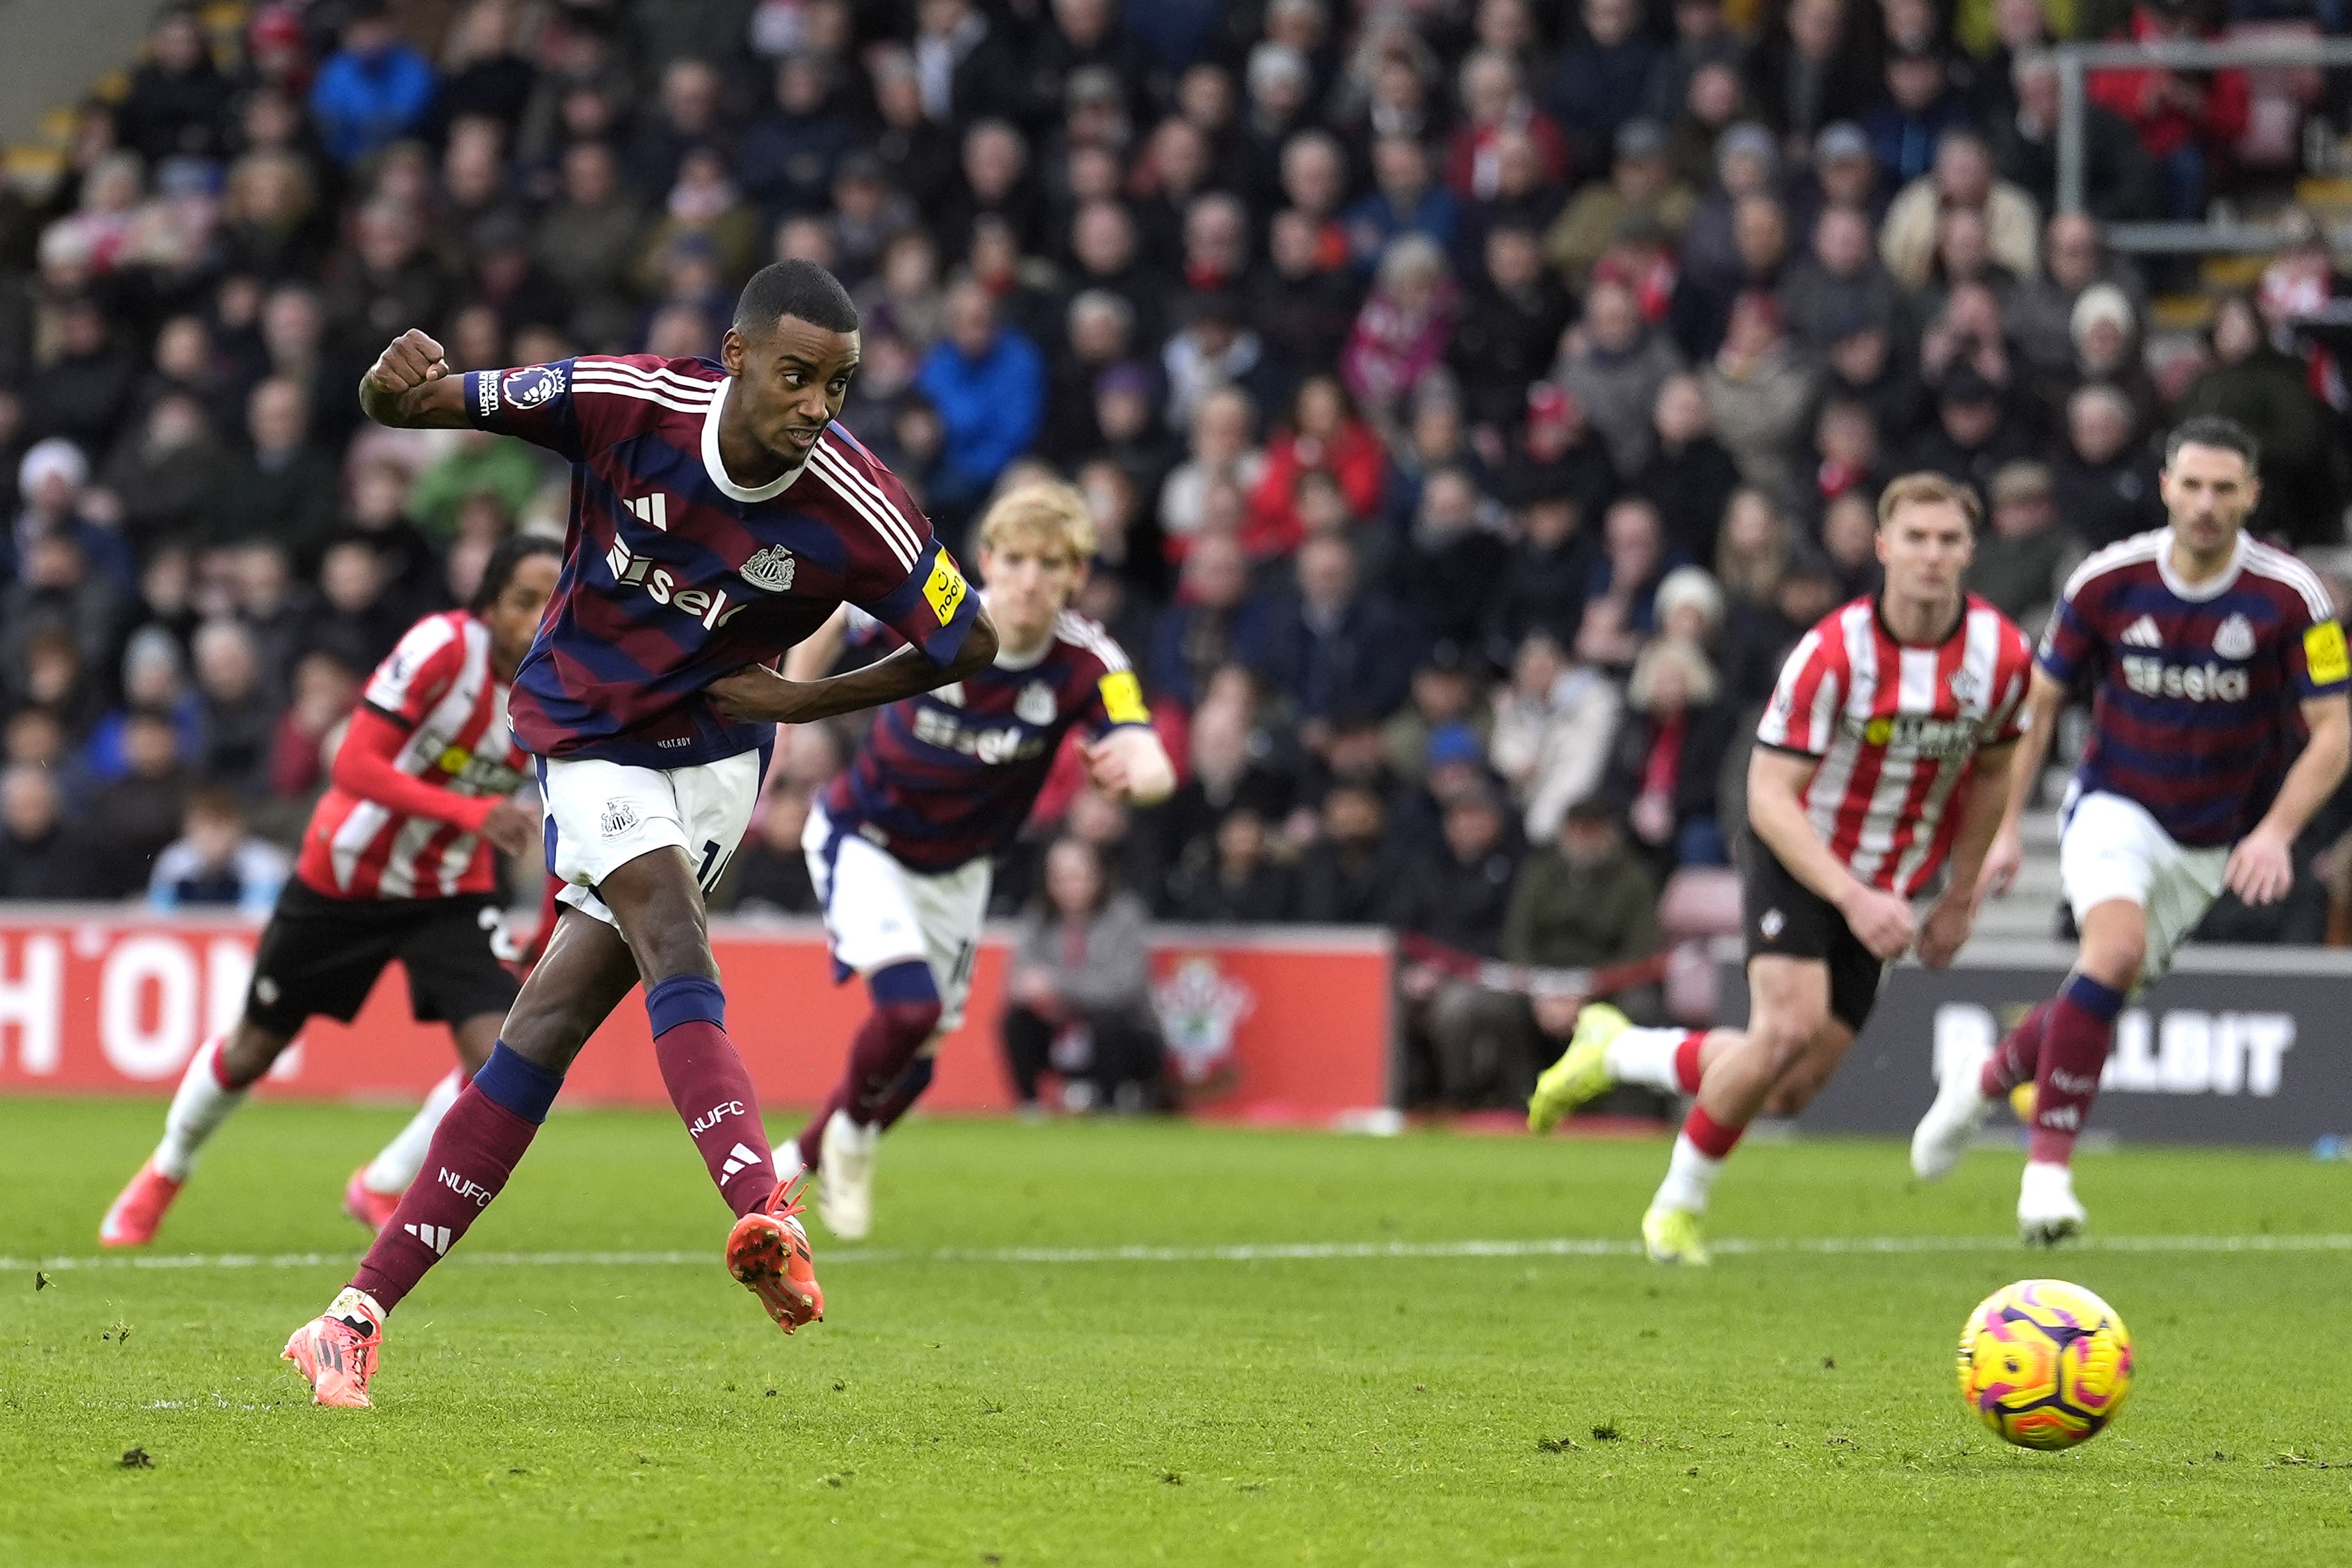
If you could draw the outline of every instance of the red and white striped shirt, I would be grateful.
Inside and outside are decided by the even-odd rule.
[[[1958,830],[1959,816],[1944,809],[1973,768],[1979,749],[2004,744],[2019,735],[2032,655],[2020,629],[1984,600],[1969,595],[1953,635],[1934,647],[1905,646],[1890,635],[1873,598],[1858,599],[1831,613],[1804,635],[1789,657],[1758,729],[1759,743],[1820,760],[1801,795],[1808,820],[1832,853],[1867,885],[1908,898],[1920,890],[1944,863]]]
[[[405,732],[388,766],[436,795],[453,796],[445,818],[367,797],[350,786],[350,770],[339,763],[333,784],[317,805],[305,834],[296,875],[317,892],[345,899],[435,898],[493,891],[496,873],[490,847],[473,829],[493,803],[510,795],[524,782],[529,760],[512,739],[507,715],[508,688],[491,670],[489,628],[464,610],[429,616],[412,627],[372,676],[362,705]]]

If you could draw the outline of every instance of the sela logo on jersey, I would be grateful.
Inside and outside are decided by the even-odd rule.
[[[559,365],[540,365],[509,371],[498,379],[499,395],[509,405],[520,409],[538,406],[561,395],[564,387],[564,373]]]
[[[2252,624],[2243,614],[2233,614],[2223,621],[2214,636],[2213,650],[2221,658],[2235,661],[2242,661],[2252,658],[2256,649],[2256,638]]]
[[[1864,721],[1848,715],[1842,718],[1839,725],[1844,733],[1872,746],[1906,752],[1938,760],[1966,757],[1972,752],[1980,739],[1980,724],[1975,717],[1944,719],[1923,715],[1879,716]]]
[[[2118,662],[2126,685],[2142,696],[2183,699],[2193,701],[2242,701],[2248,698],[2252,687],[2248,671],[2209,661],[2201,666],[2177,666],[2154,657],[2124,655]]]
[[[722,627],[744,608],[744,605],[730,605],[726,590],[687,587],[669,568],[656,565],[646,558],[632,553],[625,542],[617,538],[604,558],[616,585],[641,584],[656,603],[678,610],[698,620],[708,630]]]
[[[917,710],[913,725],[914,738],[922,743],[973,758],[985,764],[993,765],[1026,761],[1043,753],[1046,738],[1025,728],[1012,726],[983,728],[963,724],[953,714],[928,706]],[[1045,721],[1030,721],[1035,723],[1051,722],[1050,711]]]
[[[796,571],[796,561],[788,549],[779,543],[757,552],[744,562],[739,570],[741,576],[754,586],[778,593],[788,592],[792,587]]]

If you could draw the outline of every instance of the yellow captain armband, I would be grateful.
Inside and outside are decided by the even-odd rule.
[[[2304,645],[2309,679],[2314,685],[2323,686],[2343,681],[2352,675],[2352,657],[2348,657],[2345,632],[2339,623],[2330,620],[2309,626],[2304,634]]]
[[[1150,716],[1143,699],[1138,679],[1130,669],[1108,672],[1099,679],[1098,688],[1108,719],[1112,724],[1150,723]]]
[[[922,589],[922,593],[941,626],[948,626],[968,592],[968,584],[943,552],[938,556]]]

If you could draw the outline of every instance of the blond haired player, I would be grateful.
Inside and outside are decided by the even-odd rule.
[[[820,1173],[817,1214],[837,1237],[856,1240],[870,1231],[872,1173],[877,1141],[929,1084],[938,1040],[961,1023],[991,889],[992,858],[1021,831],[1067,731],[1082,731],[1087,768],[1095,786],[1139,805],[1164,799],[1176,781],[1126,657],[1100,626],[1067,609],[1087,573],[1096,534],[1082,496],[1061,482],[1030,482],[1003,494],[982,520],[977,557],[984,603],[1001,638],[994,664],[960,682],[883,708],[855,758],[813,808],[803,841],[840,977],[863,976],[874,1007],[853,1038],[842,1082],[797,1138],[801,1163]],[[792,653],[788,672],[799,679],[821,675],[835,659],[848,624],[845,611]]]
[[[2032,649],[2016,626],[1961,587],[1981,509],[1972,490],[1934,473],[1897,478],[1881,495],[1875,552],[1885,572],[1882,592],[1838,608],[1810,630],[1790,653],[1761,721],[1747,783],[1751,836],[1740,847],[1751,1011],[1745,1030],[1638,1028],[1606,1004],[1584,1008],[1568,1052],[1538,1079],[1528,1122],[1538,1132],[1619,1081],[1696,1095],[1664,1181],[1642,1223],[1646,1249],[1655,1262],[1706,1263],[1701,1220],[1714,1180],[1750,1121],[1764,1109],[1800,1110],[1836,1069],[1874,1007],[1885,965],[1914,946],[1930,967],[1948,964],[1973,926],[1979,870],[2002,818],[2008,762],[2029,679]],[[1950,880],[1921,921],[1911,907],[1948,861]]]

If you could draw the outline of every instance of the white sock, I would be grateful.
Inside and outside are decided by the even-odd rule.
[[[200,1046],[191,1059],[167,1111],[165,1133],[152,1157],[152,1163],[162,1174],[173,1181],[185,1180],[203,1144],[215,1129],[247,1100],[249,1090],[224,1089],[215,1072],[222,1038],[216,1037]]]
[[[2039,1195],[2057,1194],[2072,1196],[2071,1167],[2067,1164],[2053,1162],[2029,1161],[2023,1168],[2021,1185],[2022,1191]]]
[[[1680,1027],[1634,1027],[1624,1030],[1605,1048],[1604,1060],[1612,1078],[1618,1083],[1649,1088],[1666,1093],[1682,1093],[1675,1065],[1676,1053],[1689,1031]]]
[[[420,1171],[437,1124],[460,1092],[466,1080],[461,1071],[454,1069],[435,1084],[415,1115],[365,1168],[361,1183],[370,1192],[385,1195],[403,1194]]]
[[[1703,1213],[1706,1208],[1710,1190],[1725,1162],[1704,1154],[1686,1134],[1677,1134],[1667,1174],[1657,1191],[1652,1206]]]

